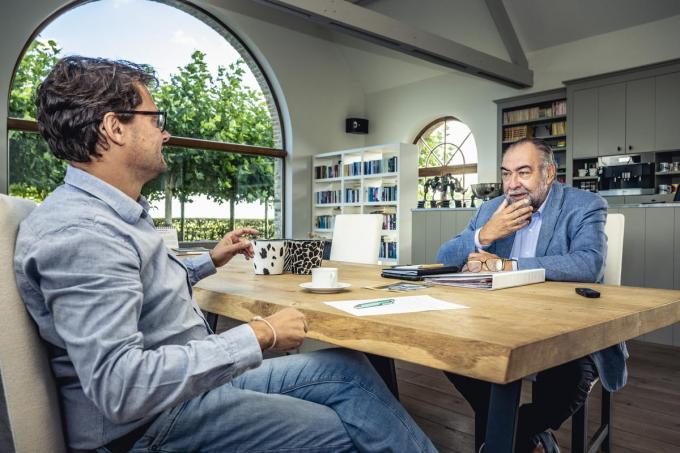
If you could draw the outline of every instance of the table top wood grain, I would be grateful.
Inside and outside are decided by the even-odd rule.
[[[309,326],[309,337],[352,349],[381,355],[500,384],[511,382],[529,375],[680,321],[680,291],[577,283],[551,282],[493,291],[438,286],[404,293],[371,290],[363,287],[397,282],[379,277],[381,266],[326,262],[323,267],[338,267],[340,281],[352,284],[351,290],[333,294],[316,294],[303,291],[298,284],[310,281],[310,276],[289,274],[277,275],[254,275],[251,263],[238,256],[212,276],[201,281],[194,290],[195,300],[203,310],[247,322],[255,315],[266,316],[286,306],[293,306],[306,314]],[[465,309],[376,316],[355,317],[326,305],[324,301],[365,299],[424,294],[470,307]],[[576,295],[574,287],[589,286],[601,292],[600,299],[589,299]]]

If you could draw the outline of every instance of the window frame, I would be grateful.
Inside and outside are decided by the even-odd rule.
[[[460,175],[464,174],[477,173],[478,175],[478,161],[477,163],[469,164],[432,167],[419,167],[418,172],[418,178],[422,178],[436,176],[441,176],[445,174]],[[419,132],[413,142],[413,144],[417,146],[420,154],[421,150],[419,142],[427,132],[440,123],[444,123],[447,121],[457,121],[466,124],[457,118],[449,115],[447,116],[439,117],[429,123],[423,128]]]
[[[267,92],[273,102],[273,108],[269,108],[272,114],[276,113],[276,118],[272,118],[279,129],[281,148],[273,148],[185,137],[178,137],[172,136],[166,145],[188,149],[200,149],[248,155],[256,155],[277,158],[281,159],[281,215],[282,235],[286,236],[286,166],[288,155],[286,143],[286,133],[280,104],[266,71],[243,40],[233,30],[217,17],[204,9],[187,0],[162,0],[161,3],[179,10],[201,21],[207,26],[217,25],[222,30],[216,30],[223,38],[233,46],[226,34],[235,40],[247,54],[248,58],[245,64],[254,63],[266,86]],[[76,0],[58,9],[42,21],[32,33],[22,49],[15,63],[10,81],[6,104],[9,108],[12,93],[12,89],[17,71],[28,49],[40,33],[51,23],[64,14],[93,0]],[[9,165],[9,137],[11,132],[19,131],[34,133],[39,133],[37,122],[33,120],[10,117],[8,108],[6,135],[5,141],[7,145],[3,159],[7,164],[5,168],[6,173],[5,178],[7,187],[0,187],[5,193],[9,193],[10,170]],[[206,18],[214,23],[209,23]]]

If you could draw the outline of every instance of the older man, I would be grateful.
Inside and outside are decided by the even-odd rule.
[[[52,368],[58,382],[69,445],[72,449],[108,452],[132,451],[297,451],[320,452],[361,451],[434,451],[431,443],[387,389],[363,355],[341,349],[262,360],[262,349],[284,351],[300,346],[307,330],[304,315],[291,307],[219,334],[213,334],[193,299],[191,286],[239,253],[253,257],[252,245],[242,236],[255,230],[240,230],[229,234],[210,252],[185,263],[168,254],[149,216],[149,205],[140,194],[143,185],[167,169],[160,149],[171,136],[165,129],[165,113],[158,110],[146,86],[156,81],[145,67],[101,59],[69,57],[60,61],[40,86],[37,98],[38,124],[54,155],[69,162],[64,185],[55,190],[21,225],[15,253],[15,270],[22,297],[49,349]]]
[[[474,271],[544,268],[548,280],[591,282],[602,282],[607,246],[604,231],[607,214],[607,204],[599,195],[555,183],[556,168],[551,147],[541,140],[528,138],[514,143],[504,154],[501,170],[504,195],[481,205],[465,230],[440,247],[438,261],[447,264],[465,266]],[[517,452],[557,451],[553,437],[545,431],[549,428],[556,429],[583,404],[595,379],[599,376],[605,388],[614,392],[625,385],[627,374],[625,361],[628,355],[623,343],[537,374],[533,403],[521,406],[518,425]],[[485,425],[489,399],[490,384],[454,375],[446,375],[472,405],[480,421]]]

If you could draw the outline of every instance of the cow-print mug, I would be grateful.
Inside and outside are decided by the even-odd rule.
[[[286,257],[284,270],[297,274],[310,275],[312,269],[322,266],[321,265],[325,243],[323,240],[304,239],[300,240],[286,240]]]
[[[253,265],[255,274],[264,275],[271,275],[282,274],[284,270],[284,266],[286,258],[286,241],[282,239],[253,239],[253,244],[255,252],[255,256],[253,260]]]

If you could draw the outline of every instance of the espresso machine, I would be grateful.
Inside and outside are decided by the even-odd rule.
[[[604,196],[631,195],[646,195],[655,193],[655,162],[640,162],[639,156],[628,156],[622,157],[616,156],[612,156],[607,158],[600,158],[598,162],[598,192]]]

